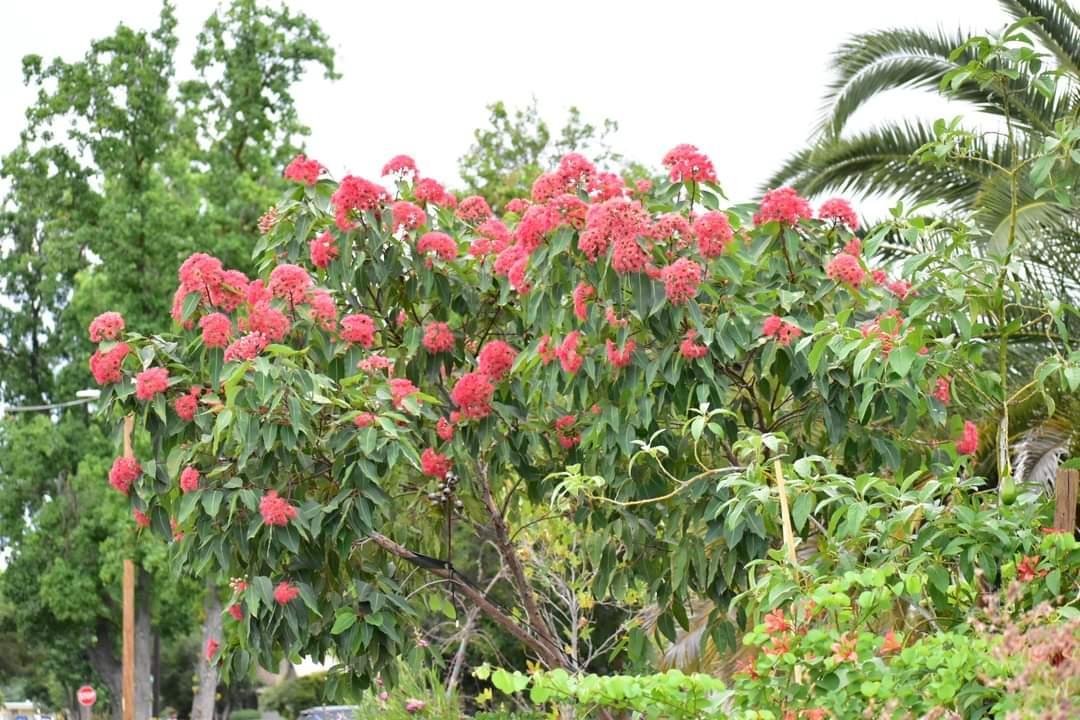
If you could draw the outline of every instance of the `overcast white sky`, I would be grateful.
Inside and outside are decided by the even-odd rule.
[[[410,0],[406,2],[347,2],[343,0],[294,0],[290,5],[316,18],[331,38],[343,78],[335,83],[310,75],[296,91],[302,119],[312,128],[308,151],[337,174],[347,171],[374,178],[387,158],[402,151],[415,157],[422,173],[455,185],[458,158],[470,143],[472,130],[485,122],[485,105],[498,99],[520,106],[535,96],[553,128],[559,127],[568,106],[577,105],[589,119],[613,118],[621,124],[614,146],[629,158],[656,166],[665,150],[682,141],[698,145],[711,156],[732,199],[748,199],[785,157],[802,146],[818,119],[830,52],[848,35],[865,30],[904,25],[985,30],[1003,25],[1006,18],[993,0],[755,0],[751,2],[630,2],[546,0],[531,3]],[[120,21],[136,27],[154,27],[159,5],[151,0],[0,0],[0,152],[14,146],[31,93],[21,84],[20,57],[30,53],[74,59],[83,55],[91,39],[109,34]],[[856,129],[889,117],[919,113],[935,118],[948,113],[941,102],[907,91],[876,102],[856,117]],[[178,0],[180,77],[188,76],[195,35],[217,0]]]

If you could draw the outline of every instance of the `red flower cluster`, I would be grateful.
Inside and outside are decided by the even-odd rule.
[[[580,282],[575,288],[573,292],[573,297],[574,313],[579,321],[584,322],[587,320],[588,312],[588,300],[595,295],[595,288],[584,282]]]
[[[240,361],[253,359],[261,353],[269,343],[267,336],[257,332],[252,332],[232,342],[225,350],[224,357],[224,362]]]
[[[617,198],[594,205],[588,209],[585,229],[579,237],[579,248],[591,262],[596,262],[614,243],[616,247],[612,260],[612,268],[619,272],[640,272],[648,262],[648,257],[638,243],[637,238],[650,235],[652,225],[649,216],[638,202]]]
[[[1016,564],[1017,578],[1022,582],[1031,582],[1037,577],[1043,577],[1049,573],[1046,569],[1041,570],[1037,569],[1040,562],[1040,556],[1023,556],[1021,560]]]
[[[310,258],[312,265],[321,269],[326,269],[332,260],[338,257],[339,252],[335,243],[335,239],[329,230],[327,230],[311,240],[309,244]]]
[[[169,374],[167,369],[159,367],[154,367],[143,371],[136,375],[136,384],[135,391],[136,397],[140,400],[147,401],[151,400],[158,394],[163,393],[167,390]]]
[[[136,525],[141,528],[148,528],[150,525],[150,519],[146,514],[137,509],[132,508],[132,514]]]
[[[765,193],[760,205],[759,210],[753,217],[754,224],[759,226],[772,221],[777,221],[783,225],[794,226],[798,224],[800,220],[812,218],[813,214],[810,204],[791,187],[782,187]]]
[[[731,227],[729,218],[725,213],[718,211],[710,211],[695,220],[693,224],[693,229],[698,239],[699,251],[703,257],[708,259],[719,257],[733,238],[734,233]]]
[[[299,588],[286,581],[281,581],[276,587],[274,591],[274,599],[279,604],[284,606],[299,596],[300,592]]]
[[[379,354],[375,353],[365,358],[358,362],[357,367],[365,373],[371,374],[377,371],[391,371],[394,365],[394,361]]]
[[[195,387],[185,394],[177,398],[174,402],[174,408],[178,416],[186,422],[190,422],[195,416],[198,410],[198,397],[201,392],[200,388]]]
[[[770,635],[790,631],[793,626],[787,621],[781,608],[776,608],[764,617],[765,632]]]
[[[606,340],[606,351],[608,362],[613,368],[618,369],[625,367],[631,363],[632,359],[632,354],[636,347],[636,342],[632,339],[628,339],[621,351],[618,347],[611,339]]]
[[[395,233],[403,228],[406,231],[414,230],[427,224],[427,216],[424,210],[411,202],[405,201],[398,201],[391,204],[392,224],[392,228]]]
[[[432,353],[451,352],[453,351],[455,343],[454,335],[447,323],[443,322],[432,322],[427,325],[424,332],[422,343],[425,349]]]
[[[576,374],[585,360],[578,352],[578,346],[581,333],[578,331],[573,331],[565,337],[563,341],[555,351],[555,356],[559,359],[563,370],[570,374]]]
[[[109,483],[117,490],[125,495],[129,493],[131,485],[137,480],[141,473],[141,466],[134,458],[122,457],[118,457],[114,461],[109,473]]]
[[[562,157],[556,172],[563,183],[563,187],[569,191],[581,188],[588,188],[596,172],[596,168],[590,161],[580,154],[576,153],[569,153]]]
[[[341,340],[351,344],[358,344],[365,348],[369,348],[374,344],[375,328],[373,319],[365,313],[345,315],[341,320]]]
[[[312,285],[311,277],[305,269],[297,265],[285,263],[277,266],[272,270],[267,286],[272,296],[284,299],[294,305],[305,303],[308,290]]]
[[[951,399],[951,376],[948,375],[937,378],[932,396],[943,404],[948,405]]]
[[[232,322],[226,314],[216,312],[200,318],[199,325],[202,331],[203,344],[209,348],[224,348],[229,344],[232,334]]]
[[[414,197],[417,201],[426,205],[428,203],[446,207],[453,207],[456,203],[454,197],[448,193],[440,183],[431,178],[425,178],[417,181],[414,187]]]
[[[259,510],[264,522],[268,525],[275,526],[284,526],[297,516],[297,509],[289,503],[287,499],[280,497],[276,490],[270,490],[260,499]]]
[[[336,326],[337,312],[337,307],[333,299],[326,290],[320,289],[316,289],[309,295],[308,299],[313,320],[326,331],[333,331]]]
[[[454,431],[454,425],[445,417],[440,417],[436,424],[436,435],[445,442],[449,442],[453,439]]]
[[[208,663],[213,661],[211,660],[217,652],[220,646],[219,642],[211,637],[207,642],[205,650],[205,656]]]
[[[857,230],[859,225],[857,215],[850,205],[845,199],[839,198],[834,198],[824,202],[819,209],[818,217],[823,220],[832,220],[839,224],[847,226],[849,230],[853,231]]]
[[[404,400],[410,396],[419,392],[419,390],[410,380],[403,378],[393,378],[389,380],[393,407],[400,409],[403,407]]]
[[[242,330],[249,332],[262,334],[271,342],[280,342],[286,337],[291,328],[291,323],[284,313],[270,305],[269,300],[261,300],[249,308],[247,317],[238,323]]]
[[[664,284],[667,299],[674,305],[684,304],[696,297],[703,277],[703,266],[688,258],[680,258],[662,270],[661,279]]]
[[[94,352],[90,358],[89,365],[91,371],[97,384],[104,385],[119,382],[122,378],[121,367],[125,358],[130,351],[129,347],[126,343],[120,342],[105,353],[99,350]]]
[[[441,259],[448,262],[454,260],[457,256],[458,250],[456,242],[448,234],[441,232],[429,232],[421,237],[417,245],[417,250],[422,254],[433,252]]]
[[[353,421],[355,426],[360,429],[364,429],[373,425],[376,419],[375,415],[369,412],[362,412],[355,417]]]
[[[91,323],[89,327],[89,332],[90,340],[95,343],[116,340],[124,330],[125,324],[123,318],[119,313],[110,311],[98,315]]]
[[[386,190],[380,186],[362,178],[347,175],[342,180],[338,188],[331,197],[331,202],[335,209],[335,221],[338,228],[343,232],[352,229],[356,225],[351,221],[355,214],[373,210],[389,200],[389,196]]]
[[[566,415],[561,417],[554,422],[557,440],[564,450],[569,450],[580,443],[581,438],[579,434],[573,429],[577,421],[576,415]]]
[[[319,162],[313,159],[307,159],[303,154],[299,154],[289,163],[284,172],[284,178],[309,186],[313,186],[317,181],[319,176],[325,169]]]
[[[544,242],[547,235],[558,226],[560,219],[558,211],[546,205],[533,205],[525,210],[524,214],[515,229],[513,235],[517,243],[525,254],[530,254],[539,248]]]
[[[674,240],[675,249],[684,249],[688,247],[694,236],[690,223],[687,218],[678,213],[668,213],[661,216],[653,223],[650,234],[651,238],[658,241]]]
[[[689,360],[695,360],[703,357],[708,354],[708,348],[704,345],[696,343],[697,331],[691,328],[687,331],[685,336],[680,345],[680,352],[683,357]]]
[[[464,221],[473,224],[481,223],[492,217],[492,211],[486,200],[482,196],[474,196],[465,197],[460,203],[456,211],[456,215]]]
[[[767,337],[775,337],[780,345],[785,346],[789,346],[792,341],[802,335],[802,330],[797,326],[786,322],[777,315],[770,315],[764,320],[762,328],[762,334]]]
[[[476,420],[482,419],[491,413],[490,403],[495,389],[488,374],[481,371],[467,373],[460,378],[451,392],[451,398],[464,417]]]
[[[430,447],[425,449],[421,455],[421,468],[424,475],[439,479],[443,479],[450,470],[452,463],[448,457],[439,453]]]
[[[511,233],[501,220],[494,218],[490,218],[475,228],[479,236],[471,243],[469,251],[472,256],[480,258],[490,254],[498,255],[511,244]]]
[[[550,201],[549,207],[553,212],[556,225],[566,225],[578,230],[582,229],[586,223],[588,205],[575,195],[567,194],[562,194]]]
[[[669,176],[672,182],[717,182],[717,177],[711,160],[694,146],[687,144],[681,144],[666,153],[661,163],[669,169]]]
[[[838,282],[843,282],[853,287],[859,287],[865,279],[865,273],[859,261],[855,256],[842,251],[826,265],[826,276]]]
[[[198,470],[192,466],[188,466],[180,473],[179,483],[183,493],[192,492],[199,489],[200,474]]]
[[[414,160],[409,155],[396,155],[383,166],[381,173],[382,176],[393,175],[403,179],[412,179],[418,175],[417,167]]]
[[[978,432],[978,427],[971,421],[965,420],[963,428],[961,440],[957,441],[956,446],[957,452],[962,455],[972,455],[977,451],[979,439]]]
[[[495,381],[501,380],[510,370],[517,356],[517,351],[507,343],[499,340],[486,343],[478,355],[478,370],[488,376]]]
[[[242,621],[244,616],[243,611],[240,605],[234,603],[228,607],[228,611],[231,616],[238,622]]]

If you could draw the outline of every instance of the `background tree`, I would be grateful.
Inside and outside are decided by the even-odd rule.
[[[120,25],[112,36],[93,42],[85,58],[72,62],[28,56],[23,64],[27,82],[39,89],[19,145],[2,163],[8,190],[0,220],[1,293],[12,302],[0,303],[0,400],[16,405],[66,401],[91,383],[85,362],[85,329],[98,298],[107,297],[128,315],[130,326],[149,329],[169,303],[146,279],[170,276],[198,238],[231,257],[249,258],[249,238],[260,216],[282,186],[250,179],[277,175],[281,157],[297,152],[292,142],[303,134],[289,89],[313,63],[333,77],[333,54],[317,24],[286,9],[267,10],[239,0],[213,14],[200,35],[194,64],[201,77],[178,85],[175,78],[176,24],[171,4],[165,3],[157,29],[143,32]],[[185,640],[201,621],[202,583],[176,578],[162,565],[163,546],[137,536],[129,510],[101,490],[115,441],[81,406],[38,415],[11,415],[0,427],[0,536],[12,554],[1,582],[12,601],[6,626],[29,651],[49,660],[36,668],[32,688],[52,705],[74,707],[73,689],[96,673],[103,688],[101,707],[108,708],[119,691],[119,560],[135,546],[140,565],[139,658],[158,657],[157,642],[188,648],[183,674],[187,697],[169,696],[168,703],[187,711],[197,650]],[[161,706],[146,673],[139,675],[139,707]]]

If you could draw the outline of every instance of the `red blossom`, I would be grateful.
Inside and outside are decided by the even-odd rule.
[[[225,270],[222,274],[220,283],[210,289],[211,304],[227,312],[231,312],[244,303],[247,291],[250,284],[245,274],[237,270]]]
[[[451,206],[453,202],[452,196],[449,195],[441,183],[431,178],[424,178],[417,181],[413,189],[414,193],[414,197],[417,201],[426,205],[429,203],[441,206]]]
[[[766,633],[770,635],[785,632],[791,630],[791,624],[787,621],[781,608],[776,608],[765,616],[764,621]]]
[[[122,457],[118,457],[114,461],[109,473],[109,484],[124,495],[129,493],[131,485],[136,481],[141,474],[141,466],[134,458]]]
[[[951,399],[951,375],[946,375],[938,378],[935,383],[935,388],[932,394],[934,398],[943,404],[948,405]]]
[[[451,392],[451,398],[464,417],[476,420],[482,419],[491,413],[490,403],[494,393],[494,388],[488,375],[483,372],[478,371],[464,374],[458,381]]]
[[[415,230],[427,224],[427,216],[425,211],[417,205],[407,201],[398,201],[391,204],[392,228],[395,233],[402,229],[409,231]]]
[[[448,262],[454,260],[457,256],[458,250],[456,242],[447,234],[442,232],[435,231],[429,232],[422,236],[417,244],[417,251],[422,254],[433,252],[441,259]]]
[[[304,154],[299,154],[289,163],[284,172],[284,178],[309,186],[315,185],[319,176],[325,169],[318,161],[306,158]]]
[[[855,256],[842,252],[833,258],[826,266],[826,273],[829,278],[839,282],[843,282],[852,287],[859,287],[865,279],[865,272]]]
[[[374,424],[376,417],[375,415],[369,412],[362,412],[355,417],[353,421],[354,425],[359,429],[363,429],[369,427]]]
[[[159,367],[154,367],[143,371],[136,375],[136,386],[135,391],[136,397],[140,400],[147,401],[151,400],[157,395],[165,392],[168,386],[169,373],[167,369]]]
[[[332,260],[339,256],[339,252],[335,243],[335,239],[329,229],[311,240],[309,244],[310,258],[313,266],[322,269],[326,269]]]
[[[979,438],[978,433],[978,428],[974,423],[969,420],[965,420],[962,433],[962,438],[956,444],[956,450],[961,455],[972,455],[977,451]]]
[[[464,198],[460,203],[456,211],[457,216],[464,221],[472,224],[476,224],[484,222],[492,216],[492,211],[486,200],[483,197],[474,195]]]
[[[217,654],[221,643],[211,637],[207,642],[205,650],[205,657],[208,662],[212,662],[213,657]]]
[[[703,277],[703,266],[688,258],[680,258],[662,270],[661,275],[661,280],[664,284],[667,299],[674,305],[682,305],[696,297]]]
[[[882,644],[878,651],[880,655],[886,655],[898,652],[903,648],[903,644],[897,637],[893,630],[889,630],[884,635]]]
[[[182,293],[185,296],[192,292],[198,292],[205,295],[208,301],[210,290],[217,287],[222,281],[224,270],[220,260],[205,253],[194,253],[185,260],[181,265],[178,272]]]
[[[419,392],[419,390],[410,380],[403,378],[391,378],[389,382],[391,393],[392,403],[395,408],[402,409],[405,399]]]
[[[192,394],[186,394],[177,398],[174,402],[174,408],[178,416],[184,421],[189,422],[193,419],[198,409],[198,397]]]
[[[575,288],[573,292],[573,297],[574,313],[579,321],[584,322],[587,320],[588,310],[588,300],[595,295],[595,288],[584,282],[580,282]]]
[[[719,211],[708,211],[694,221],[692,227],[697,237],[699,250],[703,257],[709,259],[721,256],[735,234],[726,213]]]
[[[446,322],[431,322],[425,328],[422,343],[425,349],[432,353],[452,352],[455,345],[455,340],[454,335]]]
[[[389,200],[389,195],[385,189],[378,185],[362,178],[347,175],[342,180],[337,189],[331,197],[331,202],[335,210],[335,221],[339,230],[345,232],[356,226],[352,221],[355,215],[374,210]]]
[[[91,323],[89,327],[89,332],[90,340],[95,343],[116,340],[123,331],[125,327],[125,323],[123,318],[119,313],[110,311],[98,315]]]
[[[832,658],[836,663],[851,662],[856,662],[858,658],[856,647],[857,638],[852,635],[844,635],[838,641],[833,643],[831,647],[833,653]]]
[[[535,205],[526,209],[513,234],[514,239],[526,254],[530,254],[539,248],[544,242],[548,233],[555,229],[561,220],[557,209],[543,205]]]
[[[287,499],[279,496],[276,490],[270,490],[260,499],[259,510],[264,522],[268,525],[275,526],[284,526],[297,516],[297,509],[289,503]]]
[[[383,177],[390,175],[411,179],[417,175],[418,171],[415,162],[409,155],[394,155],[383,167],[381,173]]]
[[[195,491],[199,489],[200,474],[198,470],[192,466],[188,466],[180,473],[179,483],[183,493],[187,493]]]
[[[856,214],[847,200],[840,198],[834,198],[824,202],[819,209],[818,217],[823,220],[830,220],[834,221],[838,224],[846,225],[850,231],[854,231],[858,229],[858,219]]]
[[[561,158],[556,173],[562,181],[564,188],[568,190],[587,187],[596,171],[594,164],[579,153],[569,153]]]
[[[236,621],[241,622],[244,616],[242,608],[239,604],[234,603],[228,607],[228,612]]]
[[[232,323],[228,316],[222,313],[213,313],[200,318],[199,325],[202,331],[202,340],[204,345],[209,348],[224,348],[229,344],[232,334]]]
[[[308,300],[313,320],[326,331],[333,331],[336,325],[337,315],[337,307],[333,299],[326,290],[320,289],[316,289],[309,295]]]
[[[1037,577],[1043,577],[1049,573],[1046,569],[1041,570],[1037,569],[1041,559],[1040,556],[1023,556],[1021,560],[1016,564],[1017,576],[1020,581],[1025,582],[1031,582]]]
[[[584,362],[584,358],[577,351],[581,333],[578,331],[573,331],[565,337],[563,341],[555,351],[555,355],[560,361],[563,370],[571,375],[576,373]]]
[[[687,144],[680,144],[666,153],[661,163],[669,169],[669,176],[672,182],[709,182],[714,183],[718,181],[713,164],[709,158],[698,150],[695,146]]]
[[[708,348],[704,345],[696,343],[697,331],[691,328],[687,332],[680,345],[680,352],[683,357],[689,360],[695,360],[703,357],[708,354]]]
[[[844,246],[843,252],[857,257],[861,255],[862,245],[861,240],[857,237],[852,237]]]
[[[274,599],[279,604],[284,606],[299,596],[300,592],[299,588],[286,581],[282,581],[275,587],[274,594]]]
[[[374,344],[375,328],[373,319],[365,313],[345,315],[341,320],[341,340],[351,344],[358,344],[365,348],[369,348]]]
[[[365,373],[371,374],[377,371],[391,371],[394,365],[394,361],[377,353],[375,353],[358,362],[357,367]]]
[[[593,201],[600,203],[610,200],[624,197],[627,193],[628,188],[622,178],[613,172],[597,172],[590,181],[588,187],[588,194]]]
[[[267,301],[262,301],[249,308],[247,317],[239,323],[241,329],[251,333],[258,333],[265,336],[269,341],[280,342],[287,336],[291,328],[291,322],[283,312],[274,307]]]
[[[448,473],[452,465],[451,460],[446,456],[441,454],[429,447],[425,449],[421,455],[421,466],[423,474],[438,479],[443,479]]]
[[[312,285],[311,277],[305,269],[297,265],[285,263],[275,267],[272,271],[269,279],[268,288],[272,296],[284,299],[294,305],[303,304],[308,290]]]
[[[133,509],[132,512],[133,518],[137,526],[141,528],[148,528],[150,525],[150,519],[146,514],[137,509]]]
[[[252,332],[236,340],[227,347],[224,354],[224,362],[231,362],[237,360],[249,360],[254,358],[260,354],[266,347],[269,343],[268,337],[258,332]]]
[[[667,213],[658,218],[651,228],[650,237],[658,241],[673,240],[675,249],[684,249],[690,246],[696,236],[689,221],[683,215],[676,213]]]
[[[621,351],[618,347],[611,339],[606,340],[606,351],[608,362],[613,368],[617,369],[625,367],[631,363],[632,359],[632,354],[636,346],[636,342],[632,339],[628,339]]]
[[[523,198],[514,198],[506,203],[505,212],[520,215],[529,207],[529,201]]]
[[[99,350],[94,352],[91,356],[89,362],[90,369],[97,384],[106,385],[118,382],[122,379],[121,367],[124,360],[130,351],[130,347],[126,343],[120,342],[107,351],[103,352]]]
[[[760,204],[759,211],[753,217],[754,224],[758,226],[774,221],[789,226],[796,226],[800,220],[810,218],[814,215],[809,204],[804,198],[800,197],[795,189],[790,187],[783,187],[766,192]]]
[[[582,229],[585,225],[587,216],[588,205],[575,195],[563,194],[556,197],[549,202],[548,207],[554,211],[555,224],[560,225],[566,225],[578,230]]]
[[[565,181],[558,173],[544,173],[537,177],[532,186],[531,191],[531,196],[534,203],[541,204],[546,203],[556,196],[564,192],[566,185]]]
[[[486,343],[478,355],[478,370],[487,375],[494,381],[499,381],[509,372],[517,356],[517,351],[504,341],[496,340]]]
[[[445,442],[450,442],[453,438],[455,429],[453,424],[445,417],[440,417],[436,424],[436,435]]]

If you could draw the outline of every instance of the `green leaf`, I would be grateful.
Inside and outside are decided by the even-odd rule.
[[[353,626],[357,620],[357,615],[353,609],[349,608],[339,608],[335,615],[335,621],[331,629],[331,635],[339,635]]]

